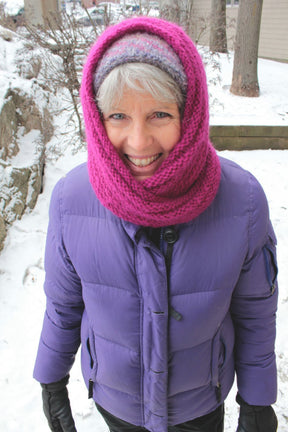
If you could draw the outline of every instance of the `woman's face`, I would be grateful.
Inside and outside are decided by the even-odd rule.
[[[140,181],[152,176],[169,154],[180,138],[181,131],[180,116],[178,107],[176,103],[162,102],[156,101],[150,93],[141,93],[126,89],[124,93],[122,99],[111,108],[110,112],[104,112],[104,124],[108,137],[115,148],[136,179]]]

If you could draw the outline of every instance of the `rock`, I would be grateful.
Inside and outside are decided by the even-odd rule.
[[[40,162],[28,167],[18,168],[7,166],[4,169],[4,175],[2,171],[2,178],[0,184],[1,188],[0,195],[1,212],[3,218],[6,223],[10,224],[16,220],[21,218],[26,209],[32,209],[35,207],[37,200],[42,188],[42,178],[43,166]]]
[[[28,63],[26,58],[22,59],[23,60],[19,59],[18,67],[19,73],[19,74],[22,78],[30,80],[38,77],[39,74],[42,66],[42,61],[39,55],[38,56],[34,56],[30,58]]]
[[[26,207],[32,210],[35,206],[39,195],[42,191],[43,183],[43,176],[44,166],[40,164],[36,165],[36,164],[31,167],[31,168],[26,199]]]
[[[0,252],[3,249],[5,237],[6,237],[6,225],[3,218],[0,213]]]
[[[29,96],[21,91],[21,89],[13,88],[15,89],[10,89],[7,93],[6,98],[13,103],[16,110],[16,114],[17,122],[18,126],[22,125],[25,129],[26,133],[30,132],[33,128],[34,129],[42,130],[42,115],[39,110],[34,100]]]
[[[33,209],[42,190],[43,180],[43,173],[45,150],[45,145],[51,138],[53,134],[53,127],[50,114],[46,108],[40,109],[32,98],[19,89],[13,89],[8,90],[0,115],[0,230],[0,251],[3,247],[8,225],[21,218],[26,209]]]
[[[18,123],[17,119],[15,102],[13,100],[12,96],[7,95],[5,99],[6,99],[0,114],[0,158],[4,160],[11,156],[15,155],[18,151],[18,147],[16,142],[17,136]]]

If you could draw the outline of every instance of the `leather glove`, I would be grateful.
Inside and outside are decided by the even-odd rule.
[[[276,432],[278,424],[277,418],[272,406],[261,406],[249,405],[243,400],[239,394],[237,394],[236,399],[240,406],[240,413],[238,423],[238,427],[236,432]]]
[[[71,410],[70,403],[68,395],[67,385],[69,380],[69,375],[57,382],[46,384],[41,384],[42,389],[43,409],[49,425],[51,431],[56,432],[77,432]]]

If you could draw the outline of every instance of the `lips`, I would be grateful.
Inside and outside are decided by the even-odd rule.
[[[161,152],[160,154],[154,155],[150,157],[134,157],[127,155],[125,155],[128,160],[133,164],[138,167],[146,167],[148,166],[158,159],[161,155]]]
[[[163,153],[158,153],[148,157],[147,156],[137,157],[125,154],[125,158],[124,159],[126,164],[129,168],[133,176],[139,180],[143,180],[153,175],[155,171],[159,168],[163,160]]]

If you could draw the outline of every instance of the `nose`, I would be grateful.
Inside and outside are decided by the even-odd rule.
[[[148,126],[144,122],[140,121],[134,121],[132,125],[131,126],[130,132],[128,136],[128,144],[132,151],[134,151],[137,153],[135,155],[145,153],[147,154],[147,151],[151,145],[153,141],[153,138]]]

